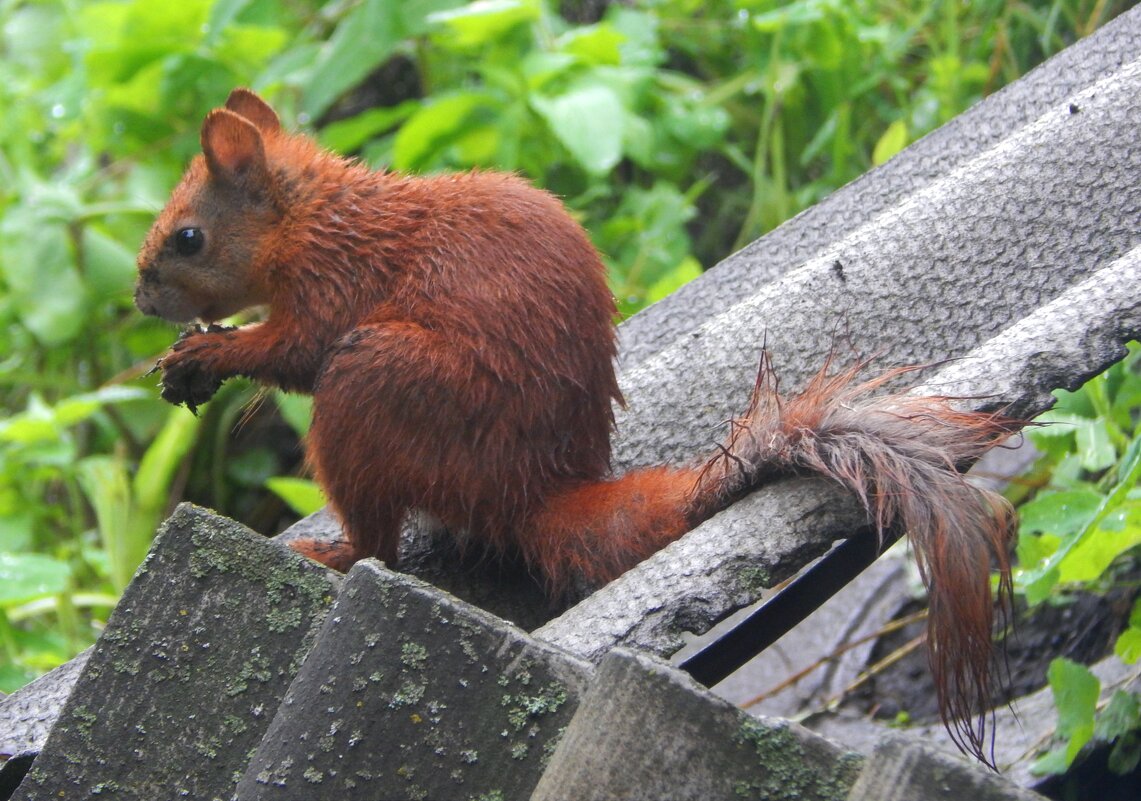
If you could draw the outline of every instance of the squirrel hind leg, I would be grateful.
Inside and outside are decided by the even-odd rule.
[[[367,556],[359,551],[347,540],[324,540],[309,538],[302,538],[288,541],[288,546],[296,552],[325,566],[343,573],[348,571],[354,563]]]
[[[518,545],[527,563],[542,574],[551,598],[565,593],[579,578],[597,585],[610,581],[688,531],[694,522],[690,514],[693,490],[698,480],[698,471],[684,468],[647,468],[631,472],[612,480],[572,482],[551,492],[544,500],[542,507],[532,512],[518,535]]]

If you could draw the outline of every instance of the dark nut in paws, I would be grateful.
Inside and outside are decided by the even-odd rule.
[[[194,362],[182,360],[159,364],[163,372],[161,398],[175,405],[185,404],[192,413],[197,414],[198,406],[210,400],[221,386],[222,380],[201,370]]]

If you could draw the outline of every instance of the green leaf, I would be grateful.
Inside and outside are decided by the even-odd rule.
[[[95,391],[66,398],[57,403],[53,410],[56,422],[60,426],[69,427],[89,418],[103,406],[113,403],[119,403],[147,398],[149,394],[140,388],[121,386],[108,386]]]
[[[167,504],[170,484],[178,467],[194,443],[201,419],[181,407],[169,410],[165,423],[142,457],[133,481],[132,492],[141,513],[150,515],[156,520]]]
[[[41,554],[16,554],[0,552],[0,606],[9,606],[64,592],[67,588],[71,570],[68,564]]]
[[[101,541],[108,554],[111,578],[116,591],[123,592],[146,553],[151,538],[134,538],[131,523],[133,505],[127,468],[122,459],[109,456],[92,456],[80,461],[78,468],[78,482],[94,512]]]
[[[1095,736],[1101,741],[1110,742],[1138,728],[1141,724],[1141,702],[1135,694],[1118,689],[1112,695],[1109,702],[1098,716],[1095,726]]]
[[[393,147],[393,165],[395,169],[406,171],[419,171],[428,164],[437,151],[466,131],[468,119],[477,109],[494,102],[490,96],[481,92],[459,92],[439,99],[418,109],[401,128],[396,136]]]
[[[873,164],[878,166],[886,162],[906,147],[908,143],[908,133],[906,121],[900,119],[891,123],[877,141],[873,150]]]
[[[584,83],[557,97],[533,96],[530,101],[533,108],[546,122],[554,135],[588,173],[598,175],[606,173],[620,161],[622,152],[624,110],[616,93],[609,86],[593,83]]]
[[[87,285],[94,297],[99,300],[123,298],[129,298],[135,279],[135,255],[133,251],[114,238],[89,225],[83,228],[82,239],[83,270]]]
[[[1059,581],[1059,570],[1055,567],[1046,570],[1033,572],[1024,579],[1021,588],[1029,605],[1034,606],[1046,600]]]
[[[250,0],[216,0],[211,7],[206,27],[206,44],[212,44],[216,42],[226,28],[237,19],[238,15],[249,5]]]
[[[1043,494],[1019,508],[1020,532],[1047,532],[1064,537],[1082,529],[1092,519],[1104,497],[1101,494],[1091,490],[1073,490]]]
[[[265,486],[277,495],[299,514],[305,516],[314,513],[327,504],[324,494],[315,482],[304,479],[288,477],[275,477],[266,480]]]
[[[1141,628],[1131,627],[1123,631],[1118,637],[1114,646],[1114,653],[1121,661],[1127,664],[1136,664],[1141,657]]]
[[[583,63],[589,65],[618,65],[621,61],[621,46],[628,38],[607,22],[594,25],[575,28],[563,35],[557,42],[559,49],[574,56]]]
[[[1057,773],[1064,772],[1094,733],[1094,717],[1101,683],[1086,667],[1067,659],[1057,658],[1052,661],[1048,671],[1048,677],[1059,719],[1057,734],[1066,741],[1064,746],[1034,763],[1031,771]]]
[[[542,14],[539,0],[476,0],[459,8],[432,13],[426,18],[430,23],[445,26],[447,42],[461,48],[471,48],[481,46],[498,39],[517,25],[538,20]]]
[[[1100,577],[1117,557],[1141,544],[1141,502],[1130,502],[1125,506],[1107,513],[1096,527],[1059,562],[1060,580],[1065,582],[1092,581]]]
[[[279,391],[274,394],[275,402],[281,415],[297,435],[303,438],[308,432],[312,418],[312,400],[311,396],[292,394]]]
[[[84,326],[87,293],[75,261],[75,253],[66,225],[55,219],[55,208],[45,205],[26,205],[12,208],[0,223],[0,270],[23,324],[47,347],[59,346],[73,339]]]
[[[302,103],[302,110],[312,118],[320,117],[342,94],[355,85],[393,54],[404,35],[403,19],[399,3],[388,0],[365,0],[340,22],[322,51],[320,58],[304,89]]]
[[[1131,775],[1141,761],[1141,739],[1135,731],[1124,735],[1117,740],[1108,757],[1107,765],[1112,772],[1121,776]]]
[[[1113,466],[1117,460],[1117,453],[1114,447],[1105,421],[1101,419],[1087,422],[1083,425],[1078,426],[1075,432],[1080,457],[1083,468],[1091,472],[1099,472]]]
[[[340,153],[354,152],[370,139],[393,128],[414,113],[421,105],[419,100],[408,100],[393,107],[371,109],[355,116],[326,126],[320,131],[318,138],[322,146]]]

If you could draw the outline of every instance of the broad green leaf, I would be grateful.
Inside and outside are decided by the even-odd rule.
[[[1095,734],[1097,738],[1105,742],[1110,742],[1141,726],[1141,700],[1133,693],[1118,689],[1114,691],[1109,702],[1097,717],[1095,728]]]
[[[66,224],[54,220],[54,207],[25,205],[11,209],[0,223],[0,269],[23,323],[43,345],[50,347],[62,345],[75,337],[84,326],[87,292],[75,262],[75,253]]]
[[[148,397],[148,393],[139,388],[122,386],[108,386],[95,391],[66,398],[57,403],[53,410],[57,424],[64,427],[72,426],[87,419],[106,404],[142,399]]]
[[[563,51],[573,55],[587,65],[618,65],[621,60],[620,45],[626,41],[626,36],[608,23],[603,22],[595,25],[574,28],[559,38],[556,44]]]
[[[1075,433],[1080,457],[1084,468],[1091,472],[1098,472],[1114,465],[1117,459],[1117,454],[1108,431],[1105,420],[1091,420],[1077,427]]]
[[[685,104],[675,103],[664,115],[664,123],[671,136],[690,147],[699,150],[712,149],[722,140],[730,122],[728,114],[725,110],[719,107],[702,103]]]
[[[26,509],[21,509],[12,513],[0,516],[0,551],[16,552],[28,550],[33,542],[35,531],[35,519],[31,511]]]
[[[428,22],[443,26],[446,31],[446,41],[459,47],[468,48],[480,46],[500,38],[508,31],[518,25],[538,20],[541,14],[540,0],[476,0],[459,8],[432,13],[427,18]]]
[[[1027,575],[1022,584],[1021,588],[1030,606],[1034,606],[1047,599],[1058,582],[1060,573],[1057,567],[1052,567],[1046,570],[1037,571]]]
[[[606,22],[624,37],[619,44],[622,65],[654,68],[668,58],[659,36],[659,17],[652,13],[615,4],[608,8]]]
[[[237,19],[238,15],[249,5],[250,0],[215,0],[211,7],[205,31],[207,45],[216,42],[226,28]]]
[[[1059,564],[1060,578],[1063,582],[1092,581],[1100,577],[1105,570],[1117,557],[1141,544],[1141,502],[1131,502],[1124,507],[1119,507],[1103,517],[1099,525],[1079,544],[1074,547]]]
[[[281,415],[298,436],[305,436],[308,432],[312,418],[312,400],[311,396],[292,394],[279,391],[274,394],[275,402]]]
[[[1127,776],[1133,773],[1141,762],[1141,736],[1135,731],[1126,734],[1117,739],[1108,757],[1107,765],[1112,772],[1120,776]]]
[[[78,482],[95,514],[100,538],[108,554],[112,583],[117,591],[123,592],[146,553],[150,538],[132,538],[131,516],[134,512],[127,469],[122,459],[109,456],[90,456],[78,464]]]
[[[166,422],[144,454],[133,481],[132,492],[141,513],[157,517],[166,506],[170,484],[177,469],[194,443],[201,419],[182,408],[174,408],[169,411]]]
[[[342,19],[322,51],[319,61],[303,91],[302,110],[312,118],[317,118],[327,110],[337,98],[359,82],[394,53],[404,34],[400,4],[389,0],[365,0]]]
[[[1095,712],[1100,689],[1100,682],[1086,667],[1067,659],[1057,658],[1052,661],[1048,671],[1048,677],[1059,719],[1058,735],[1065,740],[1065,745],[1040,759],[1031,767],[1034,772],[1060,773],[1066,770],[1083,747],[1093,737]]]
[[[441,98],[418,109],[401,128],[395,139],[393,149],[393,167],[403,171],[416,171],[423,168],[438,149],[464,132],[469,117],[479,108],[492,101],[488,95],[478,92],[462,92]]]
[[[67,588],[71,570],[68,564],[45,555],[32,553],[24,554],[16,554],[0,552],[0,606],[8,606],[64,592]]]
[[[92,226],[84,226],[82,237],[83,246],[82,253],[84,274],[88,287],[95,298],[100,300],[130,297],[135,278],[135,254],[123,244]]]
[[[1081,529],[1090,521],[1104,498],[1101,494],[1091,490],[1072,490],[1042,495],[1019,507],[1020,530],[1024,532],[1047,532],[1064,537]]]
[[[321,490],[315,482],[304,479],[288,477],[275,477],[266,480],[265,486],[281,498],[297,513],[304,516],[316,512],[326,504],[326,500]]]
[[[288,33],[280,28],[250,25],[234,25],[225,30],[224,35],[212,54],[212,60],[233,68],[240,65],[252,70],[258,69],[290,42]]]
[[[1123,662],[1127,664],[1135,664],[1141,657],[1141,628],[1133,626],[1127,629],[1120,634],[1115,642],[1114,653]]]
[[[878,166],[886,162],[906,147],[908,143],[908,133],[906,121],[900,119],[890,124],[876,143],[873,150],[873,164]]]
[[[353,117],[333,123],[321,129],[318,138],[323,146],[340,153],[348,153],[356,151],[366,142],[377,135],[388,131],[406,119],[420,107],[420,100],[409,100],[392,107],[371,109]]]
[[[589,173],[598,175],[606,173],[618,163],[622,155],[624,109],[618,97],[612,89],[601,84],[585,83],[557,97],[533,96],[530,104],[547,123],[552,132],[584,169]]]

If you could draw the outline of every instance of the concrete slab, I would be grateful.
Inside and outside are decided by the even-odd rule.
[[[601,663],[596,682],[583,701],[531,799],[535,801],[600,801],[623,800],[674,801],[747,799],[817,801],[845,799],[864,761],[862,756],[844,749],[788,721],[754,718],[703,689],[684,674],[648,657],[619,649]]]
[[[331,603],[337,583],[334,574],[229,520],[184,503],[165,524],[104,630],[42,751],[13,798],[21,801],[96,798],[152,800],[158,798],[229,799],[250,752],[259,742]]]
[[[258,799],[338,800],[348,798],[421,799],[514,799],[528,796],[586,687],[592,671],[590,665],[535,640],[509,624],[417,580],[389,571],[373,559],[354,565],[315,646],[290,689],[238,787],[237,798],[247,801]]]

